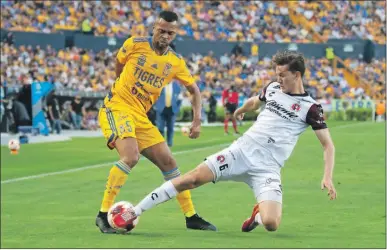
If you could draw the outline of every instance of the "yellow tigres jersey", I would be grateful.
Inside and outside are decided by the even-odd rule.
[[[147,112],[156,101],[160,95],[162,89],[174,79],[180,81],[183,85],[188,86],[194,83],[194,79],[190,73],[183,58],[170,48],[161,56],[157,55],[152,46],[152,37],[132,37],[127,39],[117,54],[117,59],[120,63],[125,65],[121,74],[114,84],[107,98],[108,100],[117,95],[131,107],[138,110]]]

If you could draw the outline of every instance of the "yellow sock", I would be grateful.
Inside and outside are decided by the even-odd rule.
[[[127,180],[130,169],[126,164],[121,161],[119,161],[111,168],[106,186],[106,189],[105,189],[103,198],[100,211],[103,212],[108,212],[109,209],[113,204],[121,188]]]
[[[196,213],[191,199],[191,195],[189,189],[178,194],[176,197],[183,212],[186,217],[190,217],[194,215]],[[180,172],[178,168],[177,167],[173,169],[165,172],[162,172],[166,181],[173,179],[179,176],[180,176]]]
[[[187,190],[178,194],[176,197],[183,212],[186,217],[190,217],[194,215],[196,213],[195,211],[191,197],[191,194],[189,190]]]

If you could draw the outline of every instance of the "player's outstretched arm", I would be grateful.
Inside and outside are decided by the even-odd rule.
[[[195,83],[190,85],[186,86],[187,89],[192,96],[193,120],[190,130],[190,132],[189,137],[193,139],[198,138],[200,134],[201,118],[201,96],[200,91],[197,85]]]
[[[335,149],[333,142],[331,138],[330,133],[328,128],[324,128],[326,129],[315,130],[315,133],[320,142],[323,147],[324,153],[324,175],[321,184],[321,188],[322,190],[326,188],[328,191],[328,196],[329,194],[331,200],[336,199],[337,195],[333,182],[333,171],[334,167]]]
[[[260,101],[258,96],[256,96],[249,98],[243,105],[243,106],[237,109],[234,113],[234,117],[239,120],[242,120],[244,115],[244,113],[258,109],[261,101]]]

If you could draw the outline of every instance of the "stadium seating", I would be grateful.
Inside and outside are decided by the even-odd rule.
[[[98,1],[94,3],[87,1],[1,1],[2,10],[1,21],[1,28],[9,30],[44,32],[50,33],[62,30],[82,30],[86,33],[91,33],[97,36],[110,36],[125,37],[129,34],[134,35],[147,35],[157,13],[163,9],[170,9],[176,11],[180,17],[181,28],[180,35],[190,36],[196,39],[239,41],[272,42],[292,42],[307,43],[316,41],[314,36],[304,27],[294,24],[289,17],[289,6],[285,2],[277,1],[270,2],[253,1],[249,2],[233,1],[133,1],[129,2],[119,1]],[[290,8],[295,8],[298,13],[303,13],[315,30],[323,36],[325,40],[332,38],[352,38],[357,37],[370,39],[380,44],[386,44],[385,15],[385,1],[311,1],[298,1]]]
[[[17,48],[7,44],[1,44],[1,61],[2,83],[9,87],[31,82],[35,80],[53,82],[58,89],[70,89],[84,91],[107,91],[115,79],[115,57],[116,51],[103,51],[96,53],[74,47],[70,49],[56,51],[50,47],[44,48],[34,48],[30,46]],[[186,58],[187,64],[204,94],[214,93],[218,94],[230,84],[235,84],[244,95],[249,96],[257,93],[274,75],[270,58],[261,58],[258,62],[256,57],[237,56],[225,54],[217,60],[210,51],[207,55],[193,54]],[[342,68],[336,74],[327,59],[320,59],[312,58],[307,61],[307,70],[305,74],[305,81],[311,94],[317,98],[336,97],[360,98],[365,95],[364,90],[349,85],[344,76]],[[371,85],[376,99],[385,98],[385,71],[386,61],[376,60],[369,64],[356,60],[347,59],[345,63],[351,68],[361,73],[362,77]]]

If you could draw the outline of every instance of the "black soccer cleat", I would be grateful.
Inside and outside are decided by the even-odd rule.
[[[96,225],[100,230],[102,233],[111,234],[115,234],[116,232],[116,230],[111,227],[108,222],[107,217],[107,212],[99,212],[99,213],[96,218]]]
[[[210,223],[206,221],[197,214],[194,214],[194,215],[190,217],[186,217],[186,227],[189,229],[198,230],[202,230],[217,231],[217,228],[213,225]]]

